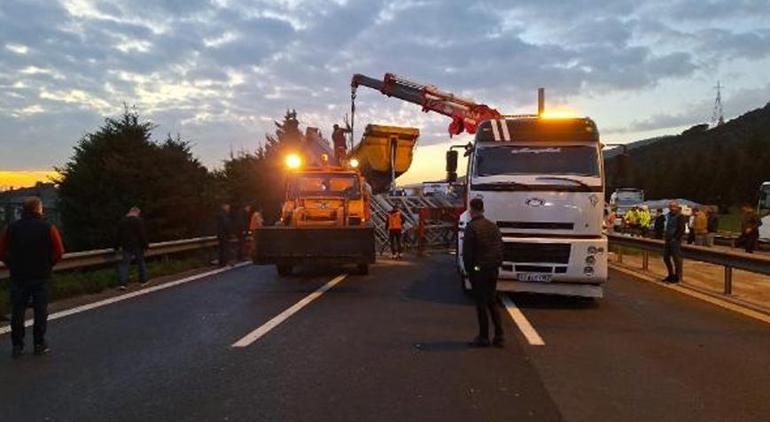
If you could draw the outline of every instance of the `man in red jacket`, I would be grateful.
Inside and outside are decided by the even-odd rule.
[[[12,357],[17,358],[23,353],[25,332],[24,321],[26,308],[31,299],[34,310],[34,353],[39,356],[50,351],[45,339],[47,320],[47,308],[49,296],[49,287],[53,267],[62,257],[64,250],[60,235],[56,227],[43,219],[43,208],[41,200],[36,197],[30,197],[24,200],[21,219],[11,224],[0,236],[0,261],[4,262],[9,269],[11,282],[10,287],[10,300],[12,308],[11,328],[12,332]]]

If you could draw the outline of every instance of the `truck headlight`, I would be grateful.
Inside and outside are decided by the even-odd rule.
[[[590,254],[592,255],[597,253],[598,251],[597,247],[593,246],[589,246],[587,249],[588,254]]]
[[[584,275],[589,276],[593,275],[594,273],[594,269],[591,267],[588,266],[584,268]]]
[[[596,260],[594,256],[587,256],[585,262],[586,264],[590,265],[594,265],[596,262]]]

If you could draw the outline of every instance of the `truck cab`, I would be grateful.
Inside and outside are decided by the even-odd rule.
[[[474,144],[466,146],[468,181],[466,203],[477,196],[485,202],[485,216],[497,224],[503,235],[504,253],[497,290],[595,297],[603,297],[602,285],[607,279],[607,239],[602,230],[604,203],[604,172],[601,146],[596,126],[590,118],[550,119],[533,116],[487,120],[479,125]],[[462,261],[463,231],[471,217],[467,211],[460,218],[459,226],[457,264],[464,288],[470,288]]]
[[[286,196],[282,210],[281,222],[285,225],[322,227],[337,226],[359,226],[364,224],[370,219],[369,194],[366,188],[366,183],[357,171],[330,167],[293,171],[287,178]]]

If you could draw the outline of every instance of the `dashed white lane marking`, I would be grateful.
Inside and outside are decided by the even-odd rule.
[[[248,334],[233,344],[232,348],[242,348],[247,347],[265,335],[270,331],[285,321],[304,307],[325,293],[346,278],[348,274],[343,274],[328,282],[312,293],[274,317],[272,319]]]
[[[58,319],[102,307],[119,302],[165,289],[183,284],[213,275],[228,271],[235,268],[242,267],[251,263],[245,262],[230,267],[226,267],[198,274],[174,281],[146,288],[118,296],[91,303],[50,314],[48,318],[49,321]],[[0,327],[0,335],[6,334],[11,331],[10,326]],[[30,327],[33,323],[32,318],[25,321],[25,327]]]
[[[530,345],[537,346],[544,346],[545,344],[542,338],[530,323],[513,301],[508,295],[502,296],[502,301],[507,311],[529,343]]]

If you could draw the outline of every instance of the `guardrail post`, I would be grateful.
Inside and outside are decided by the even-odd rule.
[[[733,268],[730,266],[726,265],[724,268],[724,294],[728,295],[732,294],[732,278]]]
[[[649,252],[646,250],[643,251],[642,260],[642,270],[644,271],[648,271],[649,265]]]
[[[623,263],[623,248],[621,247],[619,247],[617,251],[617,259],[618,263]]]

